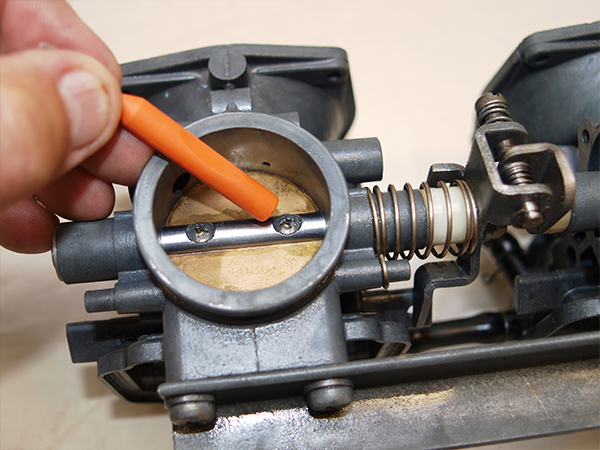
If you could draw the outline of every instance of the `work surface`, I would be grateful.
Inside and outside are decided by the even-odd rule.
[[[538,31],[599,20],[600,8],[597,1],[506,1],[502,2],[460,1],[451,2],[290,0],[286,1],[140,1],[71,1],[73,8],[109,46],[121,63],[205,46],[234,43],[278,44],[340,47],[347,50],[358,112],[348,138],[377,137],[381,140],[385,166],[383,186],[393,182],[399,188],[407,181],[415,186],[426,178],[430,164],[445,162],[466,163],[474,123],[473,104],[487,83],[524,37]],[[163,406],[123,403],[96,379],[96,365],[72,365],[65,336],[65,323],[112,317],[108,314],[90,315],[84,311],[83,294],[90,286],[66,286],[56,278],[49,254],[35,256],[14,254],[2,249],[0,276],[0,377],[1,449],[164,449],[172,447],[171,425]],[[457,317],[480,311],[509,308],[511,299],[508,285],[501,275],[489,286],[480,277],[472,286],[436,292],[434,303],[434,321]],[[576,434],[496,446],[503,449],[540,448],[598,449],[599,435],[595,430]],[[130,209],[124,189],[119,191],[118,209]],[[494,270],[487,255],[483,254],[483,275]]]

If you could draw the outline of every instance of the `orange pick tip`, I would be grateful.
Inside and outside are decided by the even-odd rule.
[[[122,116],[121,121],[124,127],[136,136],[169,158],[190,173],[260,221],[265,221],[274,213],[279,201],[278,196],[263,186],[220,154],[211,148],[149,102],[143,98],[127,94],[122,94]]]

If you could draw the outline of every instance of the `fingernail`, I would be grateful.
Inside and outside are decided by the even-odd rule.
[[[79,70],[67,72],[59,78],[57,85],[59,93],[62,99],[69,119],[70,135],[70,148],[75,149],[92,142],[98,138],[106,127],[109,119],[109,99],[100,79],[89,72]]]

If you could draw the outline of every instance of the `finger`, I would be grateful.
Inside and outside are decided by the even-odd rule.
[[[121,76],[120,67],[109,48],[85,25],[69,5],[64,1],[30,0],[7,1],[2,4],[2,10],[0,20],[0,53],[4,54],[43,47],[73,50],[92,56],[106,66],[116,79],[120,82]]]
[[[111,213],[115,202],[115,194],[112,185],[96,178],[80,167],[79,166],[45,186],[36,192],[37,199],[50,211],[61,217],[73,220],[85,221],[103,219]]]
[[[29,197],[14,205],[0,213],[0,245],[10,250],[21,253],[42,253],[51,249],[54,230],[59,222],[58,218],[36,202],[35,200]]]
[[[121,94],[119,84],[103,65],[89,56],[65,50],[32,50],[2,57],[0,68],[0,211],[75,167],[109,141],[118,125],[121,111]]]
[[[96,153],[83,162],[82,165],[88,172],[101,179],[110,183],[114,183],[129,186],[135,185],[145,165],[154,153],[153,149],[135,137],[121,126],[119,128],[109,143]]]

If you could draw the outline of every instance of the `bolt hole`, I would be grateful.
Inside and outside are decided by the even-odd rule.
[[[330,72],[327,76],[327,80],[330,82],[334,83],[340,81],[340,80],[342,76],[340,72],[334,71],[335,72]]]
[[[190,180],[190,174],[186,172],[179,176],[174,182],[172,190],[173,194],[178,194],[182,192],[185,187],[186,187]]]
[[[539,66],[547,64],[549,60],[549,56],[547,55],[541,55],[534,60],[535,64]]]
[[[581,133],[582,142],[586,144],[589,143],[590,137],[588,130],[583,129],[582,134]]]

